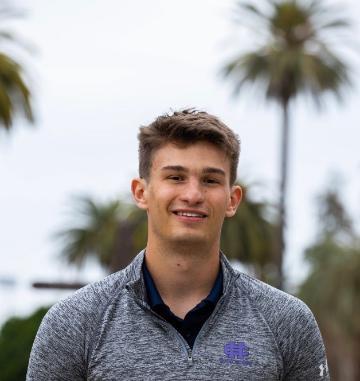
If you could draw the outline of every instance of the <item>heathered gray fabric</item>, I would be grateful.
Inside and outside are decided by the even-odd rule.
[[[329,380],[326,368],[326,356],[321,336],[313,315],[303,302],[244,274],[235,271],[223,255],[221,259],[224,282],[223,294],[213,313],[202,328],[191,351],[183,337],[167,322],[152,312],[147,303],[141,268],[144,254],[142,251],[127,268],[81,289],[68,298],[54,305],[44,318],[33,345],[27,376],[27,381],[72,380],[187,380],[248,380],[252,381],[293,380]]]

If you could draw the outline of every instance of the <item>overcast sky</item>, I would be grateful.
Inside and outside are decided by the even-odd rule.
[[[76,279],[95,280],[103,276],[103,272],[91,265],[80,273],[58,261],[59,247],[51,236],[67,224],[71,196],[85,194],[100,200],[129,196],[130,179],[137,174],[137,131],[139,126],[150,122],[161,113],[184,107],[197,107],[217,115],[239,134],[242,142],[239,175],[248,182],[259,182],[263,185],[256,192],[258,197],[276,202],[278,185],[280,115],[276,106],[266,104],[248,90],[235,99],[231,97],[231,83],[223,81],[219,74],[220,68],[235,51],[251,46],[250,36],[231,24],[231,8],[235,2],[227,0],[153,0],[85,0],[69,1],[24,0],[16,2],[28,11],[27,18],[8,24],[20,37],[35,47],[35,53],[22,56],[30,76],[35,98],[36,124],[32,128],[19,121],[10,137],[0,133],[0,277],[15,277],[18,285],[13,288],[0,288],[1,305],[6,307],[0,313],[0,320],[11,313],[26,313],[42,303],[51,302],[64,295],[60,292],[34,292],[27,287],[31,281]],[[330,98],[323,113],[319,114],[308,103],[297,102],[293,109],[291,134],[288,245],[286,267],[291,283],[296,284],[306,272],[302,259],[303,250],[314,237],[316,225],[315,197],[331,181],[339,184],[344,199],[359,223],[360,174],[359,131],[360,71],[355,69],[360,62],[342,46],[340,50],[354,67],[353,91],[347,94],[344,104],[340,106]],[[360,20],[360,4],[354,0],[337,2],[347,7],[353,20]],[[353,36],[359,36],[359,27],[355,25]]]

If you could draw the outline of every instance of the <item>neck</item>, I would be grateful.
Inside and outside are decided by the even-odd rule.
[[[162,298],[174,313],[178,312],[178,316],[182,315],[197,304],[209,294],[217,276],[220,264],[218,243],[212,247],[199,245],[197,246],[192,243],[188,248],[186,244],[169,245],[157,245],[149,240],[146,250],[145,260],[148,268],[152,276],[158,290]]]

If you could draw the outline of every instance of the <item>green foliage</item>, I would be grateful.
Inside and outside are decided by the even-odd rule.
[[[25,379],[30,353],[35,336],[42,319],[48,310],[48,308],[41,308],[28,317],[24,318],[11,318],[5,322],[0,331],[0,381],[20,381]]]
[[[352,221],[347,212],[336,191],[332,190],[327,192],[319,198],[319,227],[317,237],[313,245],[306,250],[306,258],[311,267],[309,275],[299,289],[298,296],[307,303],[316,316],[326,343],[333,380],[358,380],[360,376],[360,370],[358,366],[360,359],[360,274],[360,239],[355,232]],[[347,357],[347,363],[342,362]]]
[[[147,241],[147,216],[145,212],[133,204],[129,204],[119,201],[113,201],[102,203],[97,202],[87,197],[78,197],[73,204],[72,211],[72,219],[69,227],[57,233],[56,238],[60,241],[62,250],[60,254],[70,263],[81,267],[88,257],[94,257],[108,271],[113,272],[125,267],[139,251],[146,247]],[[273,262],[274,225],[268,217],[270,207],[267,203],[254,201],[247,190],[241,205],[235,217],[225,219],[222,234],[221,247],[230,258],[237,259],[243,262],[252,264],[256,271],[259,278],[266,280],[266,267]],[[241,186],[245,190],[246,186]]]
[[[360,304],[356,301],[360,301],[360,247],[344,246],[338,244],[331,240],[327,240],[319,243],[308,249],[306,253],[307,257],[311,262],[313,267],[311,273],[300,289],[299,293],[299,297],[306,302],[316,315],[319,321],[331,326],[332,329],[339,330],[349,338],[359,336],[360,334]]]
[[[339,36],[337,31],[348,30],[349,22],[335,9],[319,0],[264,0],[251,3],[247,1],[239,1],[236,8],[235,21],[240,25],[247,25],[259,40],[254,49],[240,53],[223,67],[222,73],[225,78],[230,78],[234,83],[234,92],[236,96],[245,85],[257,85],[266,100],[272,100],[281,106],[283,117],[281,137],[281,161],[280,188],[276,260],[277,274],[276,286],[283,289],[283,257],[285,253],[285,241],[287,177],[289,142],[289,104],[300,95],[310,95],[317,106],[321,106],[322,96],[331,93],[341,100],[343,90],[350,85],[349,70],[345,62],[331,48],[330,40],[332,36]]]
[[[322,1],[296,1],[292,0],[272,1],[264,1],[263,9],[247,2],[239,2],[237,10],[237,22],[247,19],[256,24],[261,32],[259,47],[252,51],[242,53],[225,65],[222,72],[225,77],[230,77],[235,83],[235,95],[246,84],[256,83],[260,85],[267,99],[273,99],[282,105],[302,93],[311,95],[316,103],[320,105],[320,95],[329,91],[341,97],[341,90],[350,83],[348,75],[348,68],[344,61],[332,51],[328,42],[332,35],[336,36],[337,31],[346,30],[349,26],[349,22],[335,9],[324,5]]]
[[[134,252],[137,253],[145,247],[146,247],[147,241],[148,224],[147,223],[147,216],[146,212],[142,210],[135,206],[132,206],[131,210],[128,217],[130,224],[133,228],[132,244],[134,248]]]
[[[72,226],[57,233],[56,238],[60,240],[62,248],[62,256],[70,263],[81,267],[89,257],[93,257],[106,269],[111,272],[116,271],[126,266],[137,253],[146,246],[147,228],[147,220],[146,213],[139,209],[134,205],[127,204],[117,200],[103,203],[96,202],[88,197],[78,197],[73,204],[73,219],[70,223]]]
[[[230,258],[235,259],[247,264],[251,264],[255,269],[257,277],[265,281],[271,281],[270,276],[267,270],[274,261],[275,226],[269,217],[270,205],[265,202],[259,202],[252,199],[249,190],[242,184],[244,194],[242,202],[235,216],[225,219],[222,231],[221,248]]]
[[[0,52],[0,127],[2,126],[6,130],[10,130],[13,124],[15,116],[22,113],[28,121],[33,122],[33,113],[31,103],[31,93],[25,77],[23,67],[13,58],[4,52]],[[18,16],[19,14],[5,6],[0,7],[0,17]],[[0,42],[3,40],[14,42],[15,40],[12,34],[0,30]]]
[[[62,239],[63,245],[62,253],[69,263],[72,263],[80,267],[88,256],[95,256],[101,265],[105,267],[109,266],[113,252],[121,213],[124,211],[119,201],[112,201],[103,204],[97,203],[87,197],[77,197],[74,203],[75,220],[78,221],[75,226],[61,231],[57,233],[57,237]]]
[[[355,234],[352,221],[339,197],[339,196],[336,190],[330,190],[319,198],[319,218],[320,226],[319,233],[320,239],[325,241],[329,239],[338,242],[350,242],[355,238]]]

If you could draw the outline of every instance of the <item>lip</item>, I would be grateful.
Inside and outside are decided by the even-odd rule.
[[[175,209],[171,211],[175,216],[178,220],[185,222],[201,222],[205,220],[207,218],[208,214],[205,212],[201,210],[193,209]],[[178,215],[179,212],[185,213],[189,213],[201,215],[201,217],[197,216],[190,216]]]

